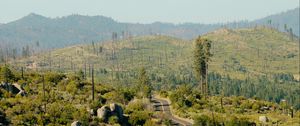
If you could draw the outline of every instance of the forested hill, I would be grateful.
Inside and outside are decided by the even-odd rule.
[[[118,69],[127,71],[131,69],[135,69],[141,66],[141,65],[150,67],[154,69],[162,67],[173,70],[182,69],[179,67],[187,67],[191,66],[193,45],[191,40],[185,40],[167,36],[155,35],[151,36],[145,36],[135,37],[128,39],[119,39],[112,43],[113,41],[99,42],[77,45],[35,55],[21,60],[31,63],[37,63],[36,67],[49,68],[50,59],[53,69],[57,69],[58,65],[66,64],[59,68],[69,71],[72,67],[82,68],[84,62],[94,63],[96,67],[111,69],[113,65],[119,64]],[[212,58],[210,70],[216,72],[224,74],[228,74],[237,78],[244,78],[247,74],[260,75],[282,73],[289,73],[294,75],[298,73],[297,56],[298,58],[298,39],[285,32],[280,32],[274,29],[266,27],[258,27],[256,28],[234,29],[229,29],[225,28],[214,31],[204,35],[203,37],[206,37],[213,41],[212,48],[213,57]],[[116,61],[112,63],[112,50],[114,50],[114,57]],[[191,69],[191,68],[185,68],[185,70]]]
[[[177,24],[157,22],[149,24],[138,24],[117,22],[111,18],[100,16],[90,16],[74,15],[57,18],[49,18],[34,14],[30,14],[18,20],[5,24],[0,25],[0,47],[7,52],[17,51],[16,53],[20,54],[23,47],[26,48],[27,45],[30,48],[39,47],[48,49],[68,46],[81,43],[90,43],[93,41],[111,40],[113,32],[116,32],[118,38],[126,38],[134,36],[159,34],[177,37],[184,39],[192,39],[200,34],[204,34],[222,27],[233,28],[237,28],[250,27],[258,25],[270,25],[284,31],[284,25],[285,23],[288,29],[292,28],[294,34],[299,35],[299,8],[285,12],[270,16],[259,20],[248,22],[249,21],[234,22],[226,24],[197,24],[191,23]]]
[[[278,31],[276,29],[265,27],[258,27],[254,28],[234,29],[222,28],[202,36],[212,40],[212,58],[209,64],[209,68],[210,86],[212,94],[219,94],[222,88],[227,89],[223,91],[227,96],[234,95],[241,95],[249,97],[258,97],[264,99],[278,102],[282,99],[286,99],[292,103],[296,108],[300,108],[300,105],[296,101],[300,96],[296,94],[293,98],[289,96],[299,91],[299,85],[297,81],[299,52],[298,51],[298,40],[287,33]],[[135,84],[136,72],[142,67],[146,68],[155,88],[173,88],[180,84],[196,84],[197,82],[194,77],[193,67],[193,46],[192,41],[179,39],[172,37],[157,35],[152,36],[143,36],[104,42],[105,43],[94,43],[77,45],[38,54],[27,58],[12,60],[11,63],[18,68],[22,66],[32,70],[60,71],[73,73],[82,70],[89,75],[92,63],[97,77],[95,81],[103,83],[116,83],[124,85]],[[274,86],[278,87],[274,93]],[[251,90],[248,89],[251,84]]]

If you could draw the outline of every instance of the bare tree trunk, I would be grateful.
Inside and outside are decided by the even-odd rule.
[[[223,111],[223,97],[222,95],[220,100],[221,108]]]
[[[86,63],[86,61],[84,64],[84,79],[88,78],[87,77],[87,73]]]
[[[45,82],[44,75],[42,75],[43,84],[42,82],[43,86],[43,95],[44,107],[44,111],[46,114],[46,106],[47,102],[46,104],[47,101],[45,95]]]
[[[92,65],[92,99],[94,102],[94,87],[95,89],[94,84],[94,65]]]
[[[206,63],[206,76],[205,74],[206,78],[205,76],[206,81],[205,84],[206,82],[205,86],[206,85],[205,89],[206,91],[205,92],[207,96],[209,94],[208,89],[208,63]]]
[[[21,67],[21,76],[23,80],[24,78],[24,69],[25,68]]]

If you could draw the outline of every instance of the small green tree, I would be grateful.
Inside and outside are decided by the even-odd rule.
[[[288,28],[287,24],[284,24],[284,29],[287,33],[288,32]]]
[[[145,97],[150,98],[151,96],[151,91],[152,89],[150,81],[148,76],[147,76],[145,68],[143,67],[140,71],[140,73],[138,79],[139,82],[138,85],[139,83],[138,88],[139,90],[142,95],[142,97]]]
[[[7,83],[14,79],[14,75],[12,71],[10,70],[8,66],[3,66],[5,67],[1,68],[0,74],[1,78],[1,81],[5,81],[3,82]]]
[[[211,41],[205,38],[203,38],[200,36],[196,39],[195,43],[194,56],[194,68],[196,73],[196,77],[200,80],[199,87],[201,86],[201,89],[203,94],[207,94],[208,92],[207,80],[208,68],[208,63],[212,54],[210,53],[211,45]]]
[[[85,75],[83,71],[84,70],[79,70],[77,74],[80,79],[83,80],[85,79]]]

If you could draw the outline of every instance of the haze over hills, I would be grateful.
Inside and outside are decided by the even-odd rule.
[[[177,24],[156,22],[151,24],[139,24],[118,22],[110,18],[102,16],[91,16],[73,15],[54,19],[41,16],[33,13],[20,19],[0,26],[0,34],[1,48],[10,47],[11,49],[16,48],[19,50],[27,45],[32,48],[39,42],[40,48],[58,48],[81,43],[90,43],[93,41],[111,40],[112,32],[116,32],[119,38],[125,37],[156,34],[159,34],[178,37],[184,39],[192,39],[199,35],[215,30],[222,27],[236,28],[251,27],[258,25],[267,25],[268,20],[272,20],[273,23],[270,25],[283,30],[284,24],[293,29],[294,33],[299,36],[299,8],[282,13],[277,14],[261,19],[249,22],[247,21],[234,22],[225,24],[195,24],[193,23]]]
[[[287,28],[292,28],[294,34],[298,36],[300,35],[299,30],[300,29],[299,24],[299,12],[300,12],[299,8],[296,8],[289,11],[283,12],[279,14],[277,14],[271,15],[261,19],[255,21],[256,23],[261,24],[266,23],[267,20],[271,20],[273,27],[277,27],[282,31],[286,31],[286,29],[284,29],[284,24],[287,24]]]

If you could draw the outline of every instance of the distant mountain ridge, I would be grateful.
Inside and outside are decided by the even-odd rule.
[[[170,23],[155,22],[150,24],[128,23],[124,23],[118,22],[110,18],[102,16],[92,16],[72,15],[59,18],[49,18],[36,14],[32,13],[18,20],[5,24],[0,25],[0,48],[20,50],[28,45],[30,49],[35,47],[43,49],[60,48],[76,44],[87,43],[92,43],[92,41],[99,41],[110,40],[112,37],[112,33],[115,32],[118,34],[118,40],[125,37],[156,34],[166,35],[186,39],[191,39],[197,36],[217,29],[223,27],[233,28],[252,27],[256,25],[266,25],[268,20],[272,20],[274,24],[279,23],[278,29],[282,30],[285,23],[287,26],[293,28],[295,34],[299,36],[299,8],[297,8],[292,10],[250,22],[246,21],[234,22],[226,24],[199,24],[191,23],[177,24],[177,25]]]
[[[300,35],[299,30],[300,29],[299,24],[299,11],[300,13],[299,7],[288,11],[277,14],[271,15],[261,19],[254,21],[254,23],[261,24],[267,23],[266,22],[266,21],[270,20],[273,27],[278,27],[279,30],[284,31],[285,31],[284,26],[286,23],[287,27],[288,28],[292,28],[294,34],[298,36]]]

